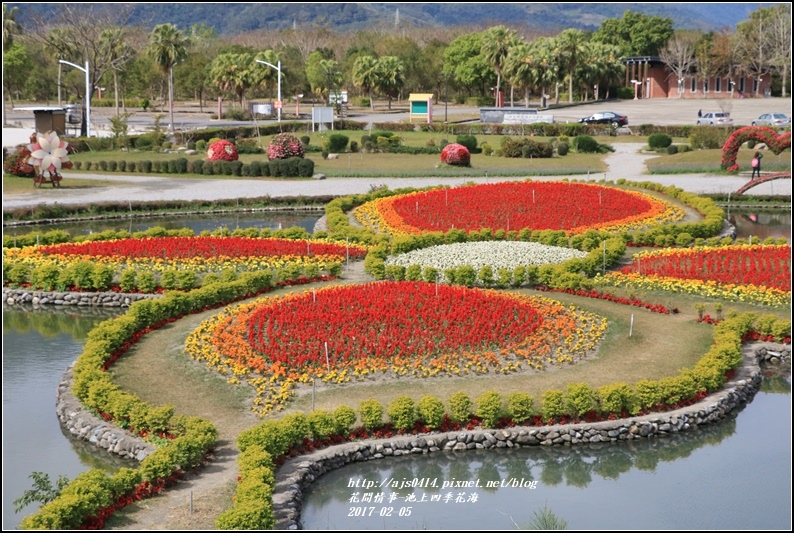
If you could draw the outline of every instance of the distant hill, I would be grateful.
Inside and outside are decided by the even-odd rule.
[[[258,29],[277,29],[321,26],[339,32],[354,31],[381,26],[420,26],[441,27],[506,24],[554,33],[566,28],[596,30],[606,18],[620,18],[626,10],[672,18],[676,29],[718,30],[727,27],[734,28],[737,23],[747,19],[749,14],[760,7],[774,4],[741,3],[379,3],[131,3],[133,14],[130,23],[150,28],[157,24],[169,22],[183,29],[200,23],[213,28],[221,35],[234,35]],[[20,9],[16,20],[24,27],[35,18],[58,18],[52,15],[59,4],[35,3],[8,3]],[[111,8],[120,4],[103,4]],[[90,4],[74,3],[77,7]]]

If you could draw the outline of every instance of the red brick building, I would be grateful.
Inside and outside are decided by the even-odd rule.
[[[767,74],[759,81],[747,75],[717,76],[702,79],[694,73],[685,76],[680,83],[675,74],[670,71],[658,57],[645,56],[624,58],[623,61],[626,65],[625,81],[624,86],[634,88],[637,98],[668,98],[711,99],[768,96],[771,85],[771,75]]]

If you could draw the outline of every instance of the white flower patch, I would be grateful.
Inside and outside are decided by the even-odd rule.
[[[587,252],[567,248],[545,245],[534,242],[512,241],[483,241],[440,245],[412,251],[387,258],[385,265],[397,265],[407,267],[419,264],[422,268],[431,267],[442,271],[446,269],[469,265],[476,271],[486,265],[490,265],[495,273],[502,268],[512,270],[519,266],[554,264],[561,263],[572,258],[582,258],[588,255]]]

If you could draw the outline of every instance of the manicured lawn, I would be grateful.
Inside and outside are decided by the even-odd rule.
[[[26,178],[3,174],[3,194],[16,194],[33,192],[37,190],[33,184],[32,178]],[[61,189],[78,189],[113,185],[120,183],[117,181],[80,179],[69,177],[67,173],[61,183]],[[52,184],[47,183],[42,185],[42,188],[52,188]]]
[[[693,151],[671,155],[662,155],[645,161],[650,174],[702,173],[723,173],[721,168],[722,150],[718,149]],[[791,169],[791,151],[786,151],[778,155],[765,150],[762,162],[762,171],[783,171]],[[743,148],[738,151],[737,162],[742,170],[751,171],[750,162],[756,149]]]

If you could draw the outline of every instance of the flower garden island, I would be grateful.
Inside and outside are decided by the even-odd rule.
[[[136,468],[123,468],[112,476],[96,469],[76,477],[56,498],[22,521],[25,528],[65,529],[102,526],[115,511],[166,488],[210,458],[219,434],[213,420],[179,414],[172,405],[150,405],[114,382],[112,369],[119,358],[134,357],[136,342],[165,325],[196,312],[208,315],[184,340],[184,352],[250,393],[250,407],[261,421],[238,435],[238,483],[233,501],[214,523],[220,529],[267,529],[276,526],[273,498],[279,466],[291,457],[353,441],[465,431],[526,430],[615,421],[697,405],[705,396],[733,386],[751,340],[790,345],[791,249],[787,242],[737,242],[721,235],[724,213],[713,201],[673,187],[627,182],[530,181],[393,191],[383,189],[335,199],[326,206],[327,229],[310,235],[301,229],[193,232],[158,228],[137,234],[109,231],[71,240],[60,231],[4,244],[4,286],[35,291],[75,291],[148,295],[92,331],[73,371],[72,392],[86,409],[157,446]],[[700,350],[677,359],[665,350],[682,348],[674,342],[651,354],[663,333],[678,328]],[[448,145],[441,157],[446,165],[468,165],[468,153],[463,145]],[[272,149],[276,157],[295,157],[301,143],[284,137]],[[209,148],[216,160],[234,158],[233,148],[216,142]],[[349,272],[363,265],[368,281],[351,283]]]

